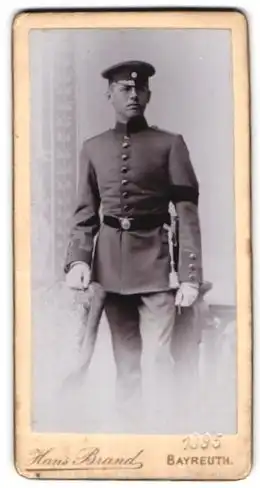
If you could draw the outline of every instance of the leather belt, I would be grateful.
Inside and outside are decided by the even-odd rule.
[[[150,230],[161,226],[166,223],[170,225],[170,218],[168,214],[162,214],[158,215],[149,215],[134,217],[120,217],[105,215],[103,219],[104,224],[109,226],[113,228],[120,229],[126,231],[133,230],[131,231],[138,230]]]

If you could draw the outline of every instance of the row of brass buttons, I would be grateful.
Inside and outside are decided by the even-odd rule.
[[[130,144],[129,139],[129,137],[125,135],[122,144],[122,148],[125,149],[129,148]],[[121,167],[121,172],[124,174],[126,174],[128,170],[127,166],[125,165]],[[128,154],[124,152],[121,156],[122,160],[125,161],[129,158]],[[126,178],[123,178],[121,182],[121,183],[124,187],[127,185],[128,181]],[[122,195],[125,200],[128,196],[128,192],[127,191],[123,191]],[[125,204],[123,207],[123,209],[125,212],[129,211],[129,205]]]
[[[196,277],[193,273],[189,273],[189,279],[192,281],[196,281]],[[191,263],[189,264],[189,268],[191,271],[195,271],[196,267],[193,263]],[[189,256],[191,260],[195,261],[196,259],[196,254],[192,253],[191,252]]]

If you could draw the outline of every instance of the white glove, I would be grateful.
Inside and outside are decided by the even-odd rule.
[[[177,292],[175,299],[175,305],[178,307],[188,307],[192,305],[196,300],[198,298],[199,290],[199,285],[196,283],[197,284],[182,282]]]
[[[73,263],[72,263],[71,267],[67,274],[66,275],[66,283],[69,288],[79,290],[85,290],[88,288],[90,280],[90,269],[88,265],[84,262],[78,262],[80,261]]]

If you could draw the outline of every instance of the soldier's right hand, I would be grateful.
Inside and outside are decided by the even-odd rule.
[[[88,288],[90,280],[90,269],[88,265],[86,263],[82,262],[74,262],[76,263],[72,263],[71,267],[67,274],[66,275],[66,283],[69,288],[77,290],[85,290]]]

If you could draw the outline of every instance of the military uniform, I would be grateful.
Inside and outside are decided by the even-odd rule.
[[[199,191],[197,181],[189,157],[187,148],[182,136],[149,127],[143,117],[127,125],[117,123],[114,129],[109,130],[85,142],[81,154],[78,201],[67,255],[66,268],[74,261],[83,261],[91,265],[94,241],[94,237],[98,232],[93,259],[93,278],[101,284],[106,291],[121,294],[129,294],[144,293],[168,290],[170,266],[168,240],[168,233],[162,223],[167,222],[169,201],[174,202],[179,221],[179,238],[180,248],[178,272],[180,282],[202,282],[200,230],[197,207]],[[104,216],[117,216],[119,228],[114,228],[104,224],[100,225],[99,208],[101,202]],[[160,220],[160,225],[145,230],[145,218]],[[139,218],[143,219],[139,229],[131,230],[131,218]],[[129,229],[124,230],[124,226],[129,225]]]
[[[143,115],[131,119],[125,124],[117,122],[115,127],[84,142],[80,159],[78,199],[72,226],[65,267],[66,272],[74,261],[83,261],[91,266],[93,280],[101,284],[107,294],[106,311],[111,330],[114,354],[116,359],[119,381],[124,392],[138,390],[140,378],[141,337],[139,327],[141,309],[140,304],[153,314],[156,322],[158,344],[165,344],[169,342],[174,322],[174,295],[169,284],[170,264],[168,232],[164,225],[169,222],[168,205],[173,201],[179,220],[179,255],[178,274],[179,282],[202,283],[201,240],[198,212],[199,185],[190,160],[188,149],[182,136],[149,126]],[[100,206],[102,206],[102,219],[100,219]],[[162,324],[165,316],[165,330]]]

